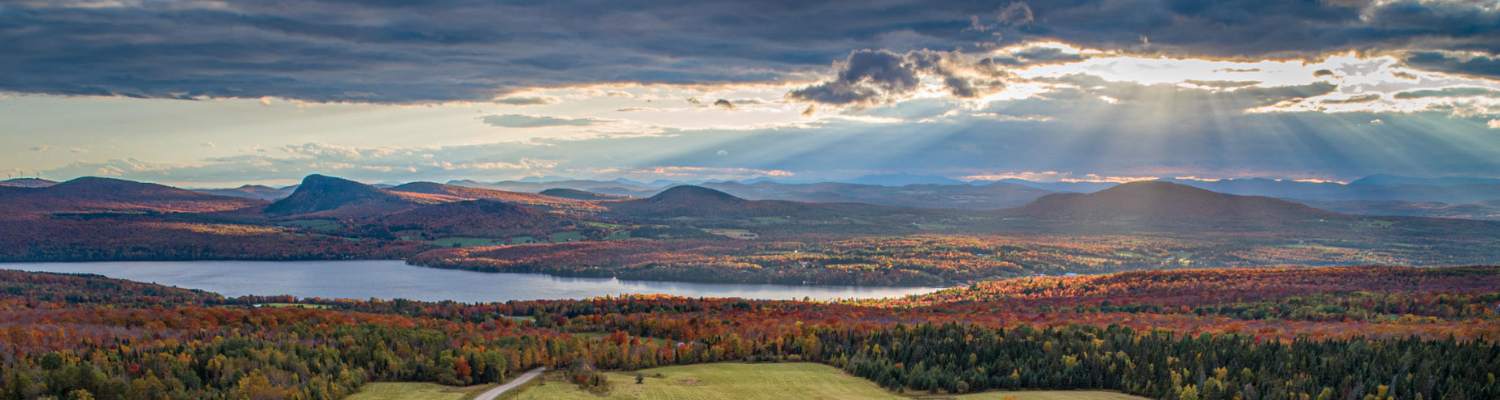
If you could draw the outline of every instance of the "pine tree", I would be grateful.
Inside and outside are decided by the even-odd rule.
[[[1189,384],[1181,390],[1178,399],[1181,400],[1200,400],[1199,393],[1193,385]]]

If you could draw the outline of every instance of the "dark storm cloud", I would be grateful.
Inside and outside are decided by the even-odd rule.
[[[441,0],[429,1],[258,0],[121,2],[126,6],[102,6],[85,2],[0,0],[0,90],[39,93],[174,98],[271,96],[314,101],[399,102],[490,99],[516,89],[610,82],[675,83],[771,82],[823,73],[830,60],[849,58],[851,49],[886,49],[899,56],[918,49],[969,50],[1039,40],[1059,40],[1087,47],[1131,53],[1243,58],[1315,56],[1349,49],[1400,56],[1416,67],[1491,77],[1500,76],[1500,10],[1477,1],[1399,1],[1127,0],[934,2],[917,0],[738,1],[632,0],[606,2]],[[805,95],[835,103],[865,102],[900,79],[853,67],[874,86],[824,86]],[[1064,62],[1077,55],[1035,53],[991,61],[1001,64]],[[972,94],[974,84],[938,73],[956,95]]]
[[[1394,55],[1417,67],[1500,78],[1500,9],[1491,1],[1434,1],[1402,0],[1387,2],[1352,0],[1302,0],[1280,1],[1240,0],[1211,1],[1195,0],[1097,0],[1081,2],[1037,2],[1030,4],[1037,22],[1008,30],[1004,34],[1057,39],[1084,46],[1122,50],[1134,53],[1157,53],[1178,56],[1202,56],[1241,59],[1315,57],[1322,54],[1352,50]],[[1482,53],[1477,57],[1452,55],[1443,51]]]
[[[1024,2],[1015,2],[1007,5],[999,14],[997,18],[1000,22],[1011,25],[1017,25],[1030,23],[1034,21],[1034,15],[1028,4]]]
[[[1081,54],[1069,53],[1057,48],[1049,47],[1033,47],[1024,48],[994,57],[994,62],[1007,66],[1020,67],[1035,65],[1061,64],[1081,61],[1085,59]]]
[[[836,64],[837,77],[833,80],[790,92],[789,97],[794,99],[832,104],[844,104],[872,102],[888,94],[902,94],[912,91],[917,87],[919,80],[916,70],[903,56],[884,50],[860,50],[851,53],[844,62]]]
[[[1431,70],[1492,78],[1500,77],[1500,51],[1491,56],[1454,54],[1426,51],[1418,51],[1411,54],[1405,61],[1414,67]]]
[[[545,116],[536,116],[517,114],[506,114],[502,115],[487,115],[480,119],[491,126],[517,128],[530,128],[564,126],[586,126],[602,124],[609,121],[590,118],[580,118],[576,119]]]
[[[1437,90],[1423,90],[1409,91],[1396,93],[1393,97],[1397,99],[1411,99],[1433,97],[1485,97],[1500,98],[1500,91],[1497,91],[1483,88],[1467,87],[1459,88],[1448,88]]]
[[[846,60],[834,64],[835,79],[792,91],[787,95],[790,99],[837,105],[878,103],[897,99],[916,90],[923,75],[929,75],[940,79],[953,96],[965,98],[978,97],[983,91],[1002,88],[1005,73],[997,68],[990,58],[975,59],[958,52],[924,50],[911,51],[903,55],[884,50],[858,50],[850,53]]]

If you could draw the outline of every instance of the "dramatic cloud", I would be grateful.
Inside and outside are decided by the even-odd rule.
[[[546,116],[536,116],[517,114],[505,114],[503,115],[488,115],[481,118],[485,123],[498,127],[521,128],[532,128],[566,126],[586,126],[602,124],[608,122],[603,120],[590,118],[565,118]]]
[[[1419,51],[1411,52],[1411,56],[1404,61],[1416,67],[1432,70],[1495,78],[1500,76],[1500,50],[1495,50],[1499,45],[1491,45],[1489,56],[1469,53],[1454,53]],[[1500,33],[1491,33],[1499,37]]]
[[[1434,97],[1485,97],[1500,98],[1500,90],[1494,90],[1482,88],[1448,88],[1439,90],[1421,90],[1396,93],[1393,98],[1400,99],[1410,99]]]
[[[850,53],[846,61],[834,64],[837,76],[834,80],[791,92],[789,96],[794,99],[833,104],[842,104],[872,102],[886,96],[904,94],[915,89],[919,81],[916,70],[904,57],[885,50],[861,50]]]
[[[837,104],[863,102],[910,86],[899,55],[926,48],[977,54],[980,50],[1038,41],[1059,41],[1108,52],[1243,59],[1317,58],[1345,51],[1393,55],[1418,68],[1491,77],[1500,77],[1500,8],[1487,1],[1191,1],[1091,0],[1064,2],[961,2],[833,0],[816,4],[719,1],[684,2],[628,0],[604,3],[569,0],[514,3],[471,0],[353,2],[338,0],[189,0],[104,2],[0,1],[0,86],[0,90],[37,93],[191,99],[221,97],[390,103],[499,100],[500,104],[537,105],[539,99],[504,97],[517,90],[617,82],[684,84],[753,83],[807,81],[832,60],[847,56],[847,76],[806,90],[804,97]],[[1005,66],[1065,61],[1081,56],[1042,49],[995,60]],[[950,84],[956,93],[967,93],[963,81]],[[848,55],[852,49],[888,49],[867,52]]]
[[[673,1],[547,2],[290,0],[68,1],[0,0],[0,116],[9,146],[0,146],[0,169],[42,169],[55,178],[97,174],[158,181],[230,182],[292,180],[313,172],[377,180],[504,178],[540,174],[595,178],[631,177],[700,179],[772,176],[817,179],[900,172],[960,177],[1026,176],[1101,181],[1153,176],[1247,177],[1260,175],[1346,180],[1373,173],[1494,175],[1500,150],[1500,8],[1493,1],[1439,0],[1148,1],[1130,0],[930,2],[914,0],[791,2]]]
[[[839,105],[850,104],[869,104],[896,101],[918,90],[925,75],[940,80],[948,92],[955,97],[972,98],[1002,88],[1004,73],[988,58],[977,58],[957,52],[917,50],[901,55],[885,50],[859,50],[851,53],[845,61],[834,63],[835,79],[790,92],[787,97],[797,100]]]
[[[1087,58],[1083,55],[1058,46],[1030,45],[1011,49],[994,57],[994,62],[1009,67],[1021,67],[1033,65],[1062,64],[1081,61]]]
[[[1000,22],[1011,25],[1017,25],[1029,23],[1034,21],[1034,16],[1032,11],[1026,2],[1014,2],[1006,6],[999,14],[997,18]]]

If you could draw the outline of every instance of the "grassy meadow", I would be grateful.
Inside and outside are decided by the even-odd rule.
[[[867,380],[849,375],[831,366],[808,363],[779,363],[757,364],[719,363],[656,368],[638,371],[646,377],[643,384],[636,384],[634,372],[617,372],[608,374],[610,390],[604,397],[589,393],[570,383],[553,380],[519,393],[517,400],[801,400],[827,399],[870,400],[950,399],[959,400],[1003,400],[1007,394],[1019,400],[1143,400],[1143,398],[1110,392],[1065,391],[997,392],[962,395],[902,395],[885,390]]]

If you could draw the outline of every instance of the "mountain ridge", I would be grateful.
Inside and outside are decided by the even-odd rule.
[[[244,209],[267,205],[265,201],[207,194],[156,184],[101,177],[81,177],[44,187],[22,187],[0,186],[0,204],[17,216],[33,216],[38,213],[63,213],[70,212],[93,213],[106,212],[151,213],[218,212]]]
[[[1347,215],[1269,197],[1232,195],[1169,182],[1153,181],[1139,181],[1124,184],[1089,194],[1067,193],[1046,195],[1024,206],[998,211],[998,215],[1009,218],[1021,217],[1030,219],[1055,221],[1088,228],[1115,228],[1168,229],[1179,230],[1197,228],[1212,230],[1255,230],[1282,229],[1309,221],[1343,218]]]
[[[368,216],[405,210],[413,208],[421,203],[412,199],[369,185],[345,179],[315,174],[307,176],[292,194],[267,206],[264,212],[269,215],[285,217],[296,215],[326,217],[345,217]]]

